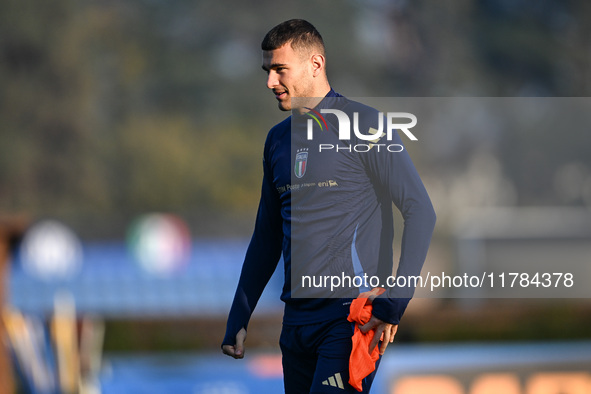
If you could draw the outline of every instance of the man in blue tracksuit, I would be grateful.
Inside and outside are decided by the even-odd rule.
[[[264,148],[262,192],[253,236],[247,251],[222,345],[223,352],[235,358],[243,358],[247,325],[258,300],[275,269],[282,253],[285,266],[285,283],[281,299],[286,302],[280,343],[283,359],[285,393],[333,393],[356,392],[347,382],[353,325],[346,320],[351,299],[369,287],[367,282],[345,282],[346,278],[377,277],[383,287],[393,268],[393,232],[392,201],[401,212],[404,220],[400,260],[396,272],[397,277],[419,275],[427,252],[435,222],[435,215],[428,195],[396,131],[389,136],[381,132],[385,123],[376,110],[346,99],[331,89],[326,76],[324,44],[320,35],[310,23],[302,20],[291,20],[274,27],[263,39],[263,68],[268,74],[267,86],[275,94],[280,110],[293,111],[291,116],[270,130]],[[400,319],[412,295],[413,288],[390,287],[382,296],[374,299],[371,320],[360,329],[364,332],[375,330],[376,334],[370,348],[377,346],[381,336],[380,355],[394,338]],[[354,125],[366,135],[375,133],[375,139],[363,138],[353,131],[348,139],[339,138],[340,125],[336,111],[358,122]],[[369,392],[375,372],[363,381],[363,392]]]

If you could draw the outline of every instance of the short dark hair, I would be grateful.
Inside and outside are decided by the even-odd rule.
[[[307,21],[302,19],[291,19],[276,26],[269,31],[264,38],[261,45],[262,50],[267,51],[278,49],[289,42],[291,46],[294,50],[303,50],[317,47],[324,56],[325,49],[322,37],[313,25]]]

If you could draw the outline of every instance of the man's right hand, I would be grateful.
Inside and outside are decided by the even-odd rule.
[[[246,331],[243,327],[236,335],[236,345],[225,345],[222,347],[223,353],[236,359],[242,359],[244,356],[244,344],[246,337]]]

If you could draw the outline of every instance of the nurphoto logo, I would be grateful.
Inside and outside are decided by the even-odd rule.
[[[351,128],[357,138],[364,141],[369,141],[366,143],[341,145],[327,144],[319,144],[319,152],[329,150],[355,152],[367,152],[375,147],[378,152],[382,149],[392,152],[401,152],[405,148],[400,144],[394,144],[378,143],[385,135],[387,141],[392,141],[394,137],[393,131],[397,129],[403,132],[411,141],[417,141],[417,138],[409,129],[417,125],[417,119],[414,114],[405,112],[390,112],[386,113],[386,132],[384,132],[384,113],[378,112],[378,129],[370,127],[367,134],[362,133],[359,129],[359,112],[353,112],[353,123],[349,118],[348,114],[340,110],[334,109],[320,109],[320,112],[310,109],[307,115],[311,117],[307,122],[307,140],[313,140],[314,120],[322,132],[325,126],[328,131],[328,125],[322,114],[330,114],[335,115],[338,122],[338,132],[339,140],[344,141],[351,140]],[[406,119],[410,121],[406,123],[395,123],[394,119]]]

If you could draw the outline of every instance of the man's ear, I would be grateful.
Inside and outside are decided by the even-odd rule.
[[[311,57],[312,71],[314,77],[321,75],[324,70],[325,64],[325,59],[323,55],[320,54],[316,54]]]

